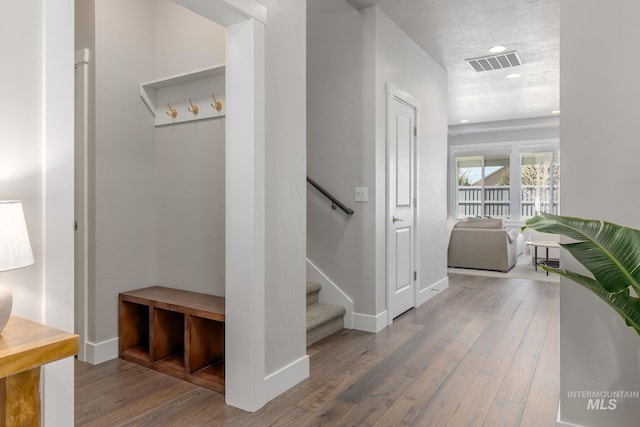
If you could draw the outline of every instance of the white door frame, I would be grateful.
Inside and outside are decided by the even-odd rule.
[[[75,134],[74,139],[75,163],[75,204],[74,208],[75,228],[75,254],[74,258],[75,266],[74,274],[75,304],[75,332],[79,337],[78,360],[87,361],[86,351],[87,345],[88,319],[88,282],[89,274],[88,251],[89,246],[88,211],[88,175],[89,125],[89,76],[90,50],[85,48],[75,52],[75,120]]]
[[[419,161],[418,163],[419,153],[420,122],[419,119],[420,101],[391,83],[387,83],[386,88],[387,97],[386,114],[386,125],[387,129],[386,144],[386,160],[385,164],[387,180],[386,181],[387,188],[386,195],[387,200],[386,215],[385,237],[387,273],[386,277],[387,291],[387,325],[393,324],[393,317],[390,305],[394,290],[391,284],[390,272],[388,267],[391,254],[390,243],[390,234],[392,231],[392,202],[390,194],[391,177],[389,171],[389,164],[391,145],[391,105],[394,99],[398,99],[415,108],[415,125],[417,130],[414,143],[414,193],[413,238],[414,242],[413,261],[414,269],[417,273],[417,277],[414,281],[414,290],[413,307],[418,307],[418,296],[420,288],[420,273],[418,265],[419,255],[419,231],[418,227],[419,221],[419,201],[417,198],[418,191]]]

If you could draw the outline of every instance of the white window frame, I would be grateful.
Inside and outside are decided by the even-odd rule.
[[[464,158],[471,158],[478,157],[480,161],[480,165],[479,166],[482,172],[480,181],[481,189],[480,211],[482,215],[484,215],[486,202],[485,197],[486,194],[485,189],[485,175],[486,157],[491,156],[504,156],[508,158],[511,163],[511,152],[500,149],[497,150],[485,151],[481,153],[471,152],[458,153],[454,158],[454,177],[455,185],[454,194],[455,200],[453,214],[457,216],[458,208],[458,182],[457,167],[458,167],[456,159],[463,157]],[[510,182],[512,177],[510,172]],[[512,194],[510,194],[510,198],[512,198]],[[511,212],[511,204],[510,206],[510,214]]]
[[[525,220],[521,216],[521,153],[560,152],[559,138],[552,139],[502,142],[452,145],[449,148],[449,160],[448,177],[449,181],[448,192],[449,201],[448,206],[448,214],[453,217],[457,217],[457,167],[456,158],[463,157],[481,156],[503,154],[510,154],[510,218],[502,223],[518,226],[523,224]],[[484,202],[482,209],[484,213]]]
[[[549,195],[550,205],[553,206],[553,201],[555,197],[555,187],[554,189],[555,182],[554,175],[552,171],[554,166],[554,161],[556,158],[556,153],[560,153],[558,149],[549,149],[541,150],[535,149],[537,150],[525,150],[520,152],[520,166],[519,170],[521,174],[522,160],[522,154],[531,154],[544,153],[548,154],[549,165],[551,170],[549,180],[550,193]],[[521,210],[522,204],[522,195],[519,191],[518,195],[520,202],[518,204]],[[531,217],[523,217],[521,212],[519,216],[521,221],[525,221]],[[521,176],[518,181],[518,185],[520,186],[522,181]],[[558,206],[558,211],[560,210],[560,206]]]

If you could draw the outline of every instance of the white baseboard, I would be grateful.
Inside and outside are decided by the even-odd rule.
[[[386,310],[374,316],[353,312],[353,300],[347,295],[311,261],[307,258],[307,280],[311,282],[318,282],[322,287],[319,296],[320,302],[328,304],[339,305],[345,307],[346,311],[344,318],[344,328],[351,329],[361,330],[367,332],[376,333],[385,328],[388,324],[388,313]],[[416,308],[422,304],[449,287],[448,277],[445,277],[440,280],[419,291],[417,295]]]
[[[441,292],[449,287],[449,281],[448,276],[436,282],[419,291],[417,296],[416,307],[418,307]]]
[[[375,316],[357,313],[353,313],[353,329],[359,330],[367,332],[376,333],[383,329],[387,326],[388,320],[388,314],[387,310],[386,310]]]
[[[560,420],[560,415],[561,399],[558,403],[558,405],[557,414],[555,427],[585,427],[585,426],[572,423],[568,422],[564,422]]]
[[[309,377],[309,357],[306,355],[273,373],[265,377],[265,403],[271,400],[303,380]],[[87,362],[95,365],[118,357],[118,347],[119,341],[117,338],[97,343],[86,342],[86,350]]]
[[[309,357],[306,355],[291,363],[266,377],[265,378],[265,404],[271,400],[297,384],[305,379],[309,377]]]
[[[558,420],[556,420],[556,422],[555,427],[584,427],[586,426],[563,422]]]
[[[354,325],[353,300],[347,295],[313,263],[307,258],[307,281],[320,283],[322,288],[319,294],[319,302],[326,304],[331,304],[345,307],[346,311],[344,318],[344,327],[348,329],[354,329]]]
[[[119,341],[117,337],[109,340],[98,343],[86,342],[85,352],[86,358],[86,362],[96,365],[118,357],[119,349]]]

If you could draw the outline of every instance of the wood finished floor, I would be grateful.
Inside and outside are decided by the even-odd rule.
[[[311,374],[309,378],[269,403],[257,413],[248,413],[225,405],[223,395],[117,359],[95,366],[76,361],[75,418],[77,426],[398,426],[404,425],[437,427],[498,426],[554,427],[559,394],[558,313],[558,284],[516,279],[507,279],[451,274],[450,288],[437,297],[397,318],[392,326],[375,335],[353,330],[343,330],[309,347]]]

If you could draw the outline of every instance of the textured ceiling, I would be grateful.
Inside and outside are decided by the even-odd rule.
[[[458,124],[463,118],[472,123],[547,116],[559,108],[559,0],[348,0],[356,9],[376,5],[439,63],[447,70],[449,82],[449,124]],[[509,50],[518,50],[523,65],[503,70],[476,73],[464,59],[489,55],[489,49],[496,45],[503,45]],[[506,74],[519,73],[521,77],[507,80]]]

